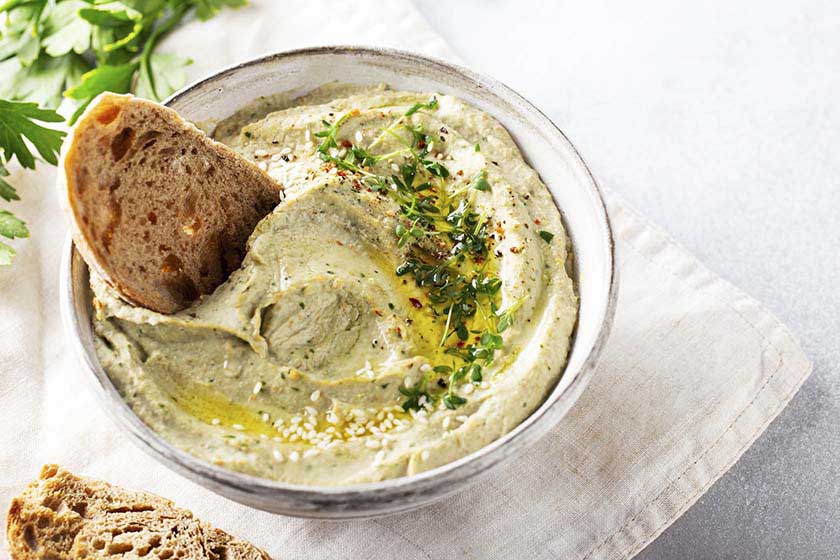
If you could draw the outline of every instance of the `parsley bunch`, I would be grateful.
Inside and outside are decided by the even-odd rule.
[[[213,18],[222,8],[246,5],[246,0],[0,0],[0,196],[7,202],[19,200],[18,192],[3,178],[8,176],[5,165],[16,157],[24,168],[35,168],[32,146],[46,163],[55,164],[64,133],[41,126],[36,122],[59,122],[65,120],[55,112],[64,97],[74,100],[77,108],[69,120],[72,125],[94,97],[105,91],[124,93],[131,91],[142,97],[160,101],[184,85],[186,77],[185,68],[192,60],[172,54],[157,53],[155,49],[163,38],[187,17],[194,16],[201,20]],[[10,239],[28,236],[27,225],[8,211],[0,208],[0,234]],[[8,245],[0,242],[0,264],[9,264],[16,252]]]

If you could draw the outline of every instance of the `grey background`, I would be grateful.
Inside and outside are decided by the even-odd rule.
[[[840,309],[837,296],[840,272],[840,1],[634,2],[535,2],[464,0],[457,2],[414,0],[420,10],[468,66],[505,82],[540,106],[575,142],[603,186],[617,191],[696,254],[708,266],[761,301],[793,329],[814,364],[813,374],[799,393],[741,460],[638,558],[839,558],[840,552]]]

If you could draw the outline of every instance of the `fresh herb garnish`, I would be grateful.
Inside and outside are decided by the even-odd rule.
[[[14,187],[3,178],[9,175],[5,166],[15,157],[23,168],[35,169],[35,157],[30,150],[27,141],[32,145],[41,157],[50,164],[56,164],[64,132],[41,126],[38,122],[59,122],[64,119],[53,111],[39,108],[35,103],[25,103],[0,100],[0,196],[8,202],[19,200],[19,196]],[[24,222],[7,210],[0,210],[0,235],[9,239],[28,237],[29,232]],[[6,243],[0,242],[0,265],[9,265],[17,251]]]
[[[554,234],[550,232],[545,230],[541,230],[540,232],[539,230],[539,236],[547,243],[551,243],[554,237]]]
[[[475,193],[491,191],[485,170],[479,172],[464,186],[451,192],[444,180],[451,176],[439,153],[432,152],[434,138],[424,131],[422,124],[409,124],[407,119],[422,109],[435,110],[439,104],[434,96],[427,102],[414,104],[389,126],[367,147],[359,146],[350,140],[340,138],[340,128],[350,118],[361,114],[356,110],[347,112],[332,123],[323,120],[324,129],[314,134],[322,141],[316,150],[323,161],[355,176],[355,181],[388,196],[400,207],[400,219],[394,230],[398,246],[406,251],[405,260],[394,270],[397,276],[412,276],[416,285],[424,290],[431,304],[425,306],[415,298],[410,298],[415,308],[427,308],[445,323],[439,346],[453,359],[451,364],[440,364],[423,374],[412,386],[400,386],[404,410],[419,410],[425,402],[433,403],[438,398],[447,408],[456,409],[468,401],[455,392],[460,382],[481,383],[484,377],[484,369],[493,363],[495,353],[503,347],[502,333],[511,326],[518,303],[503,312],[498,309],[502,281],[488,270],[490,238],[489,217],[475,207]],[[386,137],[392,137],[403,147],[390,153],[374,154],[371,150]],[[383,161],[390,162],[393,172],[390,176],[373,173],[374,166]],[[432,377],[437,377],[434,389],[428,384]]]
[[[404,114],[406,116],[410,116],[422,109],[432,110],[437,109],[438,105],[437,98],[433,96],[428,102],[422,103],[418,102],[411,106]]]

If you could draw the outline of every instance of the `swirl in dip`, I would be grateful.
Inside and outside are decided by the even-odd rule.
[[[218,126],[217,138],[270,173],[285,187],[285,199],[254,229],[243,264],[223,285],[182,312],[167,316],[126,304],[98,278],[92,278],[96,311],[97,352],[103,366],[135,413],[164,439],[198,457],[233,470],[298,484],[343,485],[411,475],[459,459],[509,432],[538,407],[563,373],[578,304],[567,268],[570,259],[560,214],[543,182],[527,164],[506,130],[490,116],[454,97],[331,84],[298,99],[270,99]]]

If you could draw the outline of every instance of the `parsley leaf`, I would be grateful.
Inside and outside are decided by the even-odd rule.
[[[2,164],[0,164],[0,197],[7,201],[19,200],[20,198],[13,186],[3,179],[8,176],[8,172]]]
[[[550,232],[545,230],[541,230],[540,232],[539,230],[539,236],[547,243],[551,243],[554,237],[554,234]]]
[[[0,100],[0,147],[3,151],[5,161],[9,161],[15,156],[24,168],[35,169],[35,159],[24,139],[29,140],[44,160],[51,164],[55,165],[65,132],[48,128],[39,125],[34,121],[47,122],[60,122],[64,119],[54,111],[39,108],[35,103],[16,102]]]
[[[10,239],[29,237],[29,232],[24,222],[6,210],[0,210],[0,235]],[[0,265],[7,265],[11,263],[16,251],[6,243],[0,242]]]
[[[203,21],[210,19],[216,15],[217,15],[220,10],[226,7],[233,8],[238,8],[247,4],[247,0],[192,0],[191,2],[196,8],[196,16]]]
[[[89,4],[80,0],[66,0],[57,3],[49,10],[43,21],[42,40],[42,46],[45,53],[51,57],[60,57],[71,52],[82,54],[90,48],[91,24],[82,18],[78,17],[79,10]]]
[[[66,97],[83,101],[70,119],[71,124],[75,122],[94,98],[101,93],[108,91],[116,93],[125,93],[129,91],[134,74],[137,69],[137,63],[131,62],[117,66],[101,65],[83,75],[81,83],[65,92]]]
[[[186,67],[192,63],[191,59],[185,58],[172,54],[152,54],[149,59],[149,65],[141,67],[135,92],[138,96],[156,100],[163,100],[182,87],[186,80]],[[153,76],[158,76],[154,80]]]

